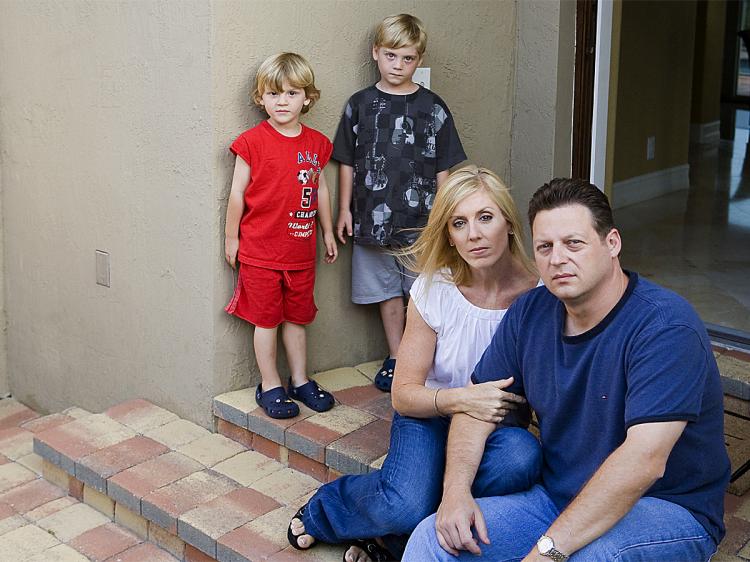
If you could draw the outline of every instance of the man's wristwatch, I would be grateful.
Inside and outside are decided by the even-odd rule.
[[[556,549],[554,543],[553,539],[545,535],[542,535],[537,542],[537,549],[540,555],[551,559],[556,562],[565,562],[569,557]]]

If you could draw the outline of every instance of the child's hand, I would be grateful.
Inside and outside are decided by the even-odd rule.
[[[236,269],[236,258],[238,253],[239,247],[239,239],[235,238],[225,237],[225,259],[233,269]]]
[[[326,248],[326,255],[324,259],[325,263],[330,264],[335,262],[338,254],[336,241],[332,232],[328,232],[323,235],[324,244]]]
[[[339,215],[337,221],[336,230],[338,238],[342,244],[346,244],[346,240],[344,236],[344,229],[347,235],[351,237],[352,235],[352,215],[349,209],[344,210],[340,210]]]

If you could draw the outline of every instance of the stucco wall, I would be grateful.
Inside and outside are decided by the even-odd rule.
[[[522,217],[526,216],[529,200],[536,189],[556,176],[570,176],[571,170],[574,49],[575,27],[575,2],[541,0],[537,2],[519,2],[517,24],[516,76],[513,109],[511,172],[510,182]],[[529,230],[527,225],[527,247]]]
[[[695,2],[673,2],[669,1],[629,2],[622,2],[619,56],[613,178],[615,182],[653,172],[687,164],[689,139],[694,37],[695,33]],[[646,160],[646,146],[648,136],[655,136],[655,159]]]
[[[212,174],[207,156],[212,140],[210,7],[204,0],[172,2],[4,2],[0,22],[0,136],[3,140],[2,169],[10,387],[16,398],[44,412],[77,404],[94,412],[134,396],[145,396],[183,415],[208,424],[212,377],[211,287],[215,263]],[[111,289],[95,285],[94,249],[111,253]]]
[[[375,23],[387,14],[409,10],[425,20],[429,36],[426,64],[432,68],[432,86],[451,107],[470,159],[509,177],[516,32],[516,2],[471,2],[429,1],[363,3],[322,0],[312,3],[259,1],[121,2],[4,2],[0,27],[0,138],[4,139],[0,168],[2,172],[10,385],[17,398],[45,412],[76,404],[96,412],[134,396],[144,396],[206,426],[211,423],[210,400],[214,395],[258,380],[250,344],[251,328],[222,313],[233,286],[232,272],[223,264],[223,219],[233,163],[227,149],[231,139],[263,117],[247,100],[250,78],[263,58],[280,50],[298,50],[312,61],[323,96],[305,122],[331,136],[348,95],[374,81],[377,73],[369,57],[369,35]],[[335,266],[320,265],[316,296],[321,313],[309,332],[309,369],[318,370],[378,358],[386,351],[375,308],[349,304],[350,249],[347,245]],[[111,289],[95,285],[94,249],[111,252]],[[326,172],[335,194],[336,166]]]
[[[2,191],[2,174],[0,171],[0,396],[8,395],[10,387],[8,379],[7,366],[7,331],[5,305],[5,293],[4,282],[5,278],[4,257],[4,230],[2,226],[3,222]],[[2,138],[0,135],[0,154],[2,154],[3,148]]]
[[[514,3],[474,2],[467,4],[431,1],[358,3],[320,0],[313,5],[296,2],[262,2],[224,1],[214,3],[212,42],[214,101],[216,112],[213,159],[216,200],[214,211],[215,230],[223,232],[223,220],[234,159],[226,148],[235,136],[264,118],[261,111],[251,106],[247,95],[254,72],[265,57],[285,49],[301,53],[312,63],[322,98],[303,121],[333,138],[345,101],[354,92],[377,81],[377,69],[370,56],[371,36],[375,26],[385,15],[406,11],[421,17],[428,31],[427,55],[422,65],[431,67],[431,87],[443,97],[452,110],[469,159],[488,166],[507,176],[509,167],[515,11]],[[308,360],[310,370],[322,370],[382,357],[386,349],[376,306],[356,306],[350,303],[351,243],[339,248],[341,256],[334,266],[319,263],[315,298],[320,309],[316,320],[308,330]],[[226,317],[217,305],[215,309],[216,375],[224,386],[247,386],[247,371],[251,372],[254,383],[257,373],[250,346],[252,330],[242,322]],[[221,262],[221,240],[216,237],[215,300],[218,305],[229,299],[234,281],[229,268]],[[332,190],[333,206],[337,208],[337,163],[330,163],[325,173]]]

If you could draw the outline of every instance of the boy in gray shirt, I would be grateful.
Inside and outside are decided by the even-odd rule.
[[[404,300],[415,277],[398,262],[392,251],[410,245],[417,237],[417,229],[425,225],[438,185],[448,176],[449,168],[467,159],[448,107],[439,96],[411,80],[426,49],[426,35],[421,20],[407,13],[386,17],[376,31],[372,52],[380,73],[380,79],[376,84],[354,94],[347,103],[336,134],[332,158],[340,163],[339,180],[339,216],[336,228],[339,241],[346,243],[345,234],[354,237],[352,264],[352,302],[359,304],[378,303],[390,354],[375,377],[375,386],[384,391],[390,391],[398,347],[403,333],[405,319]]]

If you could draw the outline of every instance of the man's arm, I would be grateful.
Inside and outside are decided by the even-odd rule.
[[[476,529],[478,538],[485,544],[489,544],[485,521],[480,509],[471,494],[471,487],[481,460],[487,438],[497,426],[493,423],[481,421],[464,414],[457,414],[452,417],[446,449],[446,466],[442,501],[438,510],[436,520],[437,538],[442,548],[452,554],[457,555],[459,550],[467,550],[475,554],[481,554],[480,548],[472,534],[472,526]]]
[[[605,533],[617,523],[664,473],[668,457],[686,425],[685,420],[634,425],[628,431],[624,443],[609,455],[578,495],[549,528],[545,534],[553,539],[557,550],[568,556],[587,545]],[[544,562],[550,559],[540,555],[535,546],[523,562]]]

